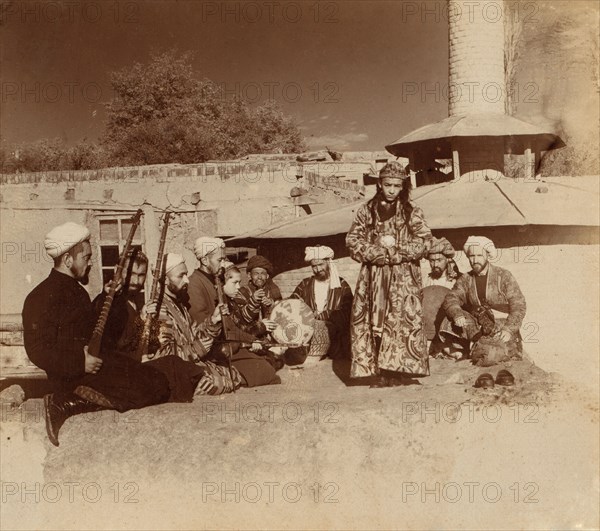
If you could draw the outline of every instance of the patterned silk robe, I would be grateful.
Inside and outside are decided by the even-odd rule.
[[[222,323],[213,324],[209,317],[199,325],[192,318],[186,306],[166,294],[161,309],[166,312],[173,322],[173,341],[163,345],[158,349],[155,355],[156,358],[172,355],[178,356],[184,360],[193,362],[197,365],[203,367],[211,376],[220,392],[229,392],[240,387],[242,380],[238,371],[233,366],[233,382],[229,373],[229,368],[208,359],[207,358],[215,339],[221,334]]]
[[[352,309],[351,336],[352,360],[351,377],[365,377],[378,374],[381,369],[416,376],[428,376],[429,372],[427,344],[423,326],[422,291],[422,278],[419,261],[425,255],[431,233],[425,222],[422,210],[414,205],[409,221],[405,220],[403,211],[398,202],[394,216],[384,222],[379,219],[376,197],[360,207],[346,238],[346,244],[351,257],[362,264],[356,287]],[[393,237],[396,245],[389,251],[383,245],[382,236]],[[383,256],[387,256],[385,265],[375,265],[376,260]]]

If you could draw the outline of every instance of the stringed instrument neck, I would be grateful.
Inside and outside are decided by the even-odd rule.
[[[95,357],[101,358],[101,350],[102,338],[115,295],[117,285],[122,276],[125,264],[129,256],[133,238],[141,219],[143,211],[139,208],[132,220],[132,225],[122,252],[106,297],[92,334],[91,338],[88,344],[88,353]]]

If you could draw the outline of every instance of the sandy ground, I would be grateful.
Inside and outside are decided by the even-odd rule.
[[[344,384],[348,366],[310,360],[303,368],[281,370],[283,385],[242,390],[234,395],[200,398],[189,404],[167,404],[120,415],[109,411],[72,418],[62,427],[60,448],[52,447],[45,438],[40,400],[29,400],[18,410],[3,409],[1,455],[2,496],[1,529],[289,529],[458,528],[481,529],[587,529],[599,527],[598,441],[598,396],[524,361],[507,365],[518,381],[514,388],[474,389],[471,384],[483,370],[464,362],[432,360],[432,375],[419,385],[381,389]],[[501,366],[490,368],[494,376]]]

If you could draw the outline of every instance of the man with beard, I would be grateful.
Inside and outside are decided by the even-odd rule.
[[[456,264],[453,259],[455,252],[450,242],[445,238],[434,238],[427,255],[431,270],[424,280],[424,287],[433,286],[443,286],[452,289],[457,279],[461,274]]]
[[[220,270],[222,261],[225,259],[225,243],[221,238],[201,237],[195,241],[194,248],[194,253],[199,262],[199,266],[189,277],[189,285],[187,292],[189,299],[189,314],[196,323],[201,324],[212,314],[217,304],[217,294],[215,286],[215,276]]]
[[[296,298],[304,301],[312,310],[316,319],[324,324],[329,336],[330,347],[326,355],[332,358],[347,357],[349,352],[349,334],[350,316],[352,305],[352,290],[346,281],[338,275],[337,266],[333,260],[334,254],[333,250],[325,245],[305,248],[305,261],[311,264],[313,275],[301,281],[295,289],[290,298]]]
[[[526,301],[515,278],[508,270],[492,265],[489,261],[491,256],[496,256],[496,250],[493,242],[487,238],[479,236],[470,236],[463,247],[473,271],[460,277],[451,291],[446,295],[443,305],[447,317],[442,323],[439,334],[450,341],[462,340],[467,350],[471,342],[476,342],[483,336],[494,339],[504,346],[508,357],[520,357],[522,350],[520,330],[526,311]],[[505,314],[506,318],[495,319],[492,310]]]
[[[212,359],[211,352],[214,341],[221,333],[221,312],[228,314],[228,308],[215,305],[210,315],[201,324],[193,320],[188,310],[187,295],[189,283],[188,272],[184,259],[181,255],[170,253],[166,255],[165,274],[165,285],[164,296],[158,317],[160,330],[158,336],[160,346],[155,354],[155,359],[147,363],[160,365],[163,358],[174,355],[196,366],[183,378],[174,373],[169,376],[170,381],[178,380],[177,385],[182,387],[176,392],[187,395],[191,389],[196,388],[195,393],[215,395],[230,392],[242,385],[243,378],[234,366],[231,373],[226,365],[226,360],[216,362]],[[158,304],[152,300],[142,311],[142,319],[147,313],[156,314]]]
[[[142,251],[136,249],[126,261],[122,273],[121,284],[114,298],[107,321],[102,342],[102,349],[108,349],[141,361],[138,351],[138,344],[140,336],[143,330],[144,324],[140,317],[141,306],[138,297],[145,283],[148,267],[148,259]],[[99,316],[107,293],[103,292],[94,299],[93,303],[96,314]]]
[[[111,352],[102,351],[102,359],[89,354],[88,346],[96,321],[90,297],[81,284],[87,284],[92,262],[92,251],[90,243],[90,233],[86,227],[72,222],[68,222],[53,229],[46,235],[44,244],[47,252],[54,261],[54,266],[48,277],[32,290],[25,300],[22,314],[25,349],[31,361],[46,372],[54,392],[44,397],[46,427],[49,440],[57,447],[59,430],[67,418],[73,415],[109,408],[121,412],[163,402],[169,398],[169,387],[165,376],[155,369]]]
[[[273,267],[270,261],[261,255],[255,255],[250,258],[247,263],[248,285],[240,287],[239,292],[235,300],[240,305],[248,304],[252,302],[259,305],[258,319],[267,318],[270,314],[273,304],[282,299],[281,293],[278,286],[272,281]]]

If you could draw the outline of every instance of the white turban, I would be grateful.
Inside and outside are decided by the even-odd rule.
[[[216,250],[225,247],[225,243],[222,239],[218,238],[207,237],[203,236],[198,238],[195,242],[194,247],[194,253],[197,259],[199,260],[204,257]]]
[[[72,222],[68,222],[53,228],[45,237],[44,246],[48,255],[53,258],[57,258],[71,249],[79,243],[83,242],[90,239],[90,232],[85,226]]]
[[[313,260],[327,260],[329,264],[330,278],[330,287],[332,289],[341,287],[337,266],[333,260],[334,252],[330,247],[324,246],[318,246],[314,247],[305,247],[305,261],[310,262]]]
[[[481,236],[469,236],[467,240],[464,245],[463,250],[466,254],[469,247],[476,246],[481,246],[487,253],[489,257],[495,256],[497,252],[493,241],[488,238]]]
[[[176,267],[181,264],[185,264],[185,260],[183,256],[179,254],[172,253],[168,253],[166,257],[165,274],[167,273]]]
[[[305,252],[305,261],[309,262],[315,259],[324,260],[329,260],[333,258],[334,254],[333,250],[329,247],[325,246],[317,246],[315,247],[306,247]]]

